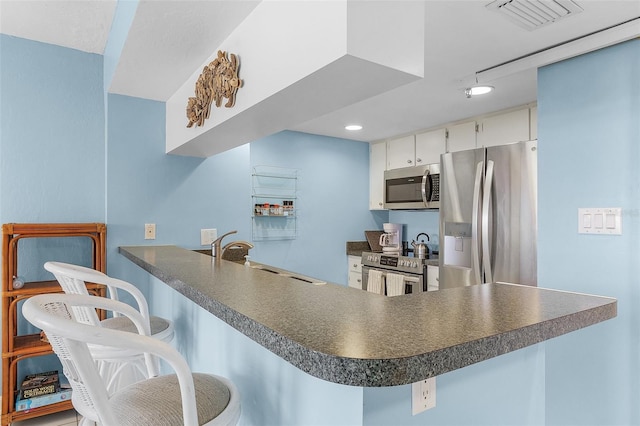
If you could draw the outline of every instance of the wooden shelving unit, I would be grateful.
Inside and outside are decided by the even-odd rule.
[[[28,238],[47,238],[86,237],[91,240],[93,256],[93,268],[106,273],[106,225],[102,223],[88,223],[24,224],[10,223],[2,225],[2,374],[2,411],[1,422],[2,426],[18,421],[41,416],[73,408],[71,401],[65,401],[25,411],[15,411],[15,404],[18,388],[17,366],[20,361],[28,358],[52,354],[53,352],[49,344],[41,339],[39,334],[18,335],[18,319],[22,317],[19,308],[20,302],[34,295],[63,292],[57,281],[46,281],[26,282],[22,288],[14,288],[13,282],[18,273],[18,245],[21,240]],[[93,295],[105,296],[105,290],[103,286],[88,283],[88,288]]]

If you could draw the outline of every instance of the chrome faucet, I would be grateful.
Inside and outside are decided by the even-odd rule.
[[[212,257],[217,257],[217,256],[221,249],[221,243],[223,238],[231,234],[237,233],[237,230],[233,230],[219,237],[211,243],[211,251]]]

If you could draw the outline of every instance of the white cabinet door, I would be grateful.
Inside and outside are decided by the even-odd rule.
[[[382,142],[380,143],[370,144],[370,200],[369,209],[374,210],[383,209],[384,174],[386,161],[386,143]]]
[[[442,128],[437,130],[415,135],[415,149],[416,165],[422,165],[426,164],[439,163],[441,154],[445,153],[446,147],[446,129]]]
[[[529,120],[529,108],[524,109],[493,116],[482,119],[479,123],[477,137],[477,147],[488,147],[529,140]]]
[[[415,135],[410,135],[402,138],[391,140],[387,142],[387,170],[415,166]]]
[[[361,257],[357,256],[349,255],[348,258],[348,283],[349,287],[357,288],[362,290],[362,272]]]
[[[353,272],[349,272],[348,281],[348,286],[354,288],[356,288],[362,290],[362,274],[360,273]]]
[[[467,150],[476,148],[476,122],[474,121],[454,125],[447,128],[448,133],[447,144],[447,152],[451,152]]]
[[[427,265],[427,291],[435,291],[439,289],[439,266]]]

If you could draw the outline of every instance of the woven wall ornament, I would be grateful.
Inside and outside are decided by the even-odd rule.
[[[189,121],[186,127],[199,126],[203,126],[205,120],[209,118],[212,103],[215,101],[216,107],[220,107],[224,98],[229,99],[224,106],[230,108],[234,106],[237,89],[243,86],[243,81],[238,77],[239,67],[239,61],[235,54],[230,54],[230,60],[227,56],[227,52],[222,51],[218,51],[217,56],[212,62],[205,66],[195,85],[195,97],[189,97],[186,109],[186,114]]]

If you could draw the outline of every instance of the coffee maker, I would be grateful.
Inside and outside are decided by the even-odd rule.
[[[394,255],[398,255],[398,256],[402,254],[402,224],[384,223],[383,228],[384,233],[380,237],[379,243],[382,248],[383,254]]]

